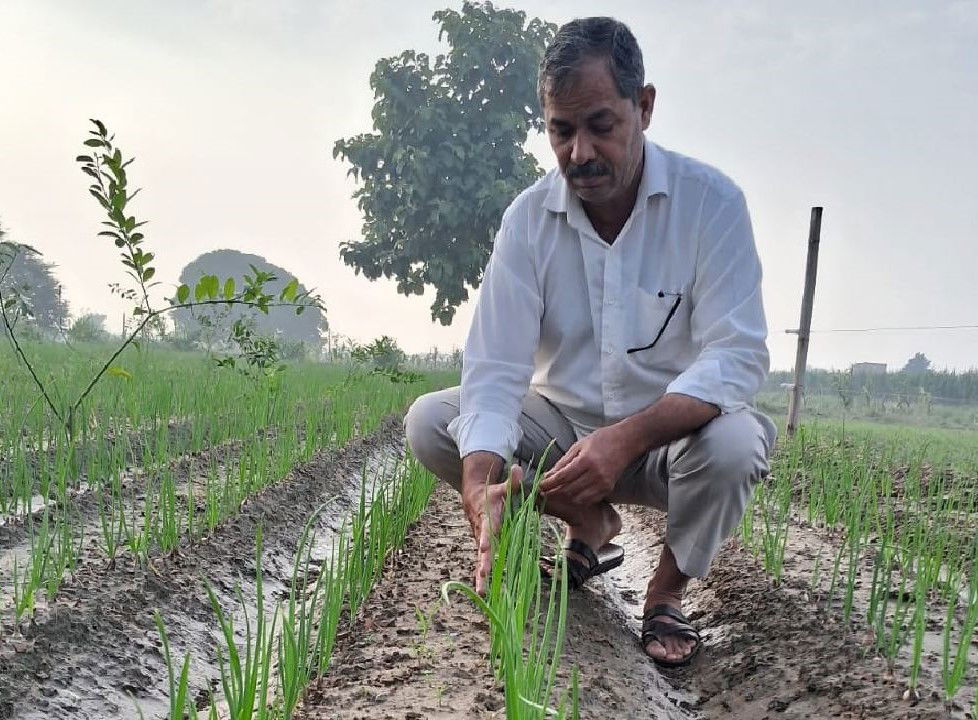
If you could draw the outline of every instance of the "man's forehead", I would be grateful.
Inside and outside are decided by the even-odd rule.
[[[607,62],[599,58],[584,63],[555,88],[553,82],[548,82],[547,92],[544,94],[545,104],[544,110],[547,117],[579,116],[588,119],[593,115],[600,113],[616,113],[618,108],[625,99],[620,96]]]
[[[617,117],[618,113],[612,108],[604,104],[603,106],[593,107],[582,106],[578,108],[562,107],[564,108],[551,107],[546,114],[548,122],[555,124],[567,124],[573,121],[596,122]]]

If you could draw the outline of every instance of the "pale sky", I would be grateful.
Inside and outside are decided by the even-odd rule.
[[[430,322],[430,297],[405,299],[390,283],[365,281],[339,260],[338,243],[357,237],[362,221],[350,196],[356,186],[330,152],[335,139],[371,130],[369,75],[377,59],[409,49],[438,51],[432,12],[461,2],[265,0],[0,0],[0,219],[12,239],[32,244],[56,265],[73,312],[104,311],[117,332],[123,307],[111,298],[106,284],[121,278],[116,249],[98,237],[100,214],[74,161],[92,116],[104,120],[126,152],[137,157],[129,176],[143,192],[134,206],[147,225],[147,242],[157,254],[157,279],[173,284],[184,265],[202,252],[227,247],[260,254],[322,291],[332,329],[363,341],[389,333],[409,352],[463,345],[472,309],[464,306],[449,329]],[[630,25],[644,51],[647,76],[659,89],[649,136],[658,143],[716,165],[746,191],[762,263],[773,367],[788,368],[794,361],[794,338],[783,333],[798,323],[810,206],[825,206],[814,329],[978,324],[978,1],[968,0],[778,2],[755,0],[645,0],[597,3],[529,1],[499,3],[557,23],[594,13],[613,14]],[[924,351],[937,367],[978,368],[978,329],[951,331],[816,334],[811,343],[811,365],[842,368],[854,361],[879,361],[898,367],[916,351]],[[546,140],[536,137],[529,144],[546,169],[555,165]]]

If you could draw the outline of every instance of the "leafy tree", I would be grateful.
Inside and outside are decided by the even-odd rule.
[[[321,341],[320,330],[328,325],[321,307],[310,307],[299,316],[289,307],[270,308],[266,314],[252,308],[239,305],[209,307],[190,310],[174,310],[172,315],[178,335],[198,341],[209,350],[216,344],[229,338],[229,332],[234,338],[233,327],[238,320],[245,319],[250,332],[258,336],[275,337],[288,341],[301,342],[319,348]],[[180,275],[180,283],[192,285],[207,275],[216,274],[243,275],[255,268],[276,277],[265,284],[269,291],[278,292],[295,277],[284,269],[270,263],[263,257],[228,249],[222,249],[203,254],[185,266]],[[299,283],[295,286],[299,292],[305,292],[305,286]]]
[[[376,99],[372,115],[375,132],[337,141],[332,154],[351,163],[350,174],[362,184],[353,195],[364,215],[362,239],[341,244],[342,260],[370,279],[395,277],[399,294],[422,294],[427,284],[436,289],[431,318],[450,325],[457,307],[468,298],[468,287],[477,288],[490,253],[492,239],[505,208],[514,196],[542,174],[534,157],[522,150],[529,131],[543,129],[536,92],[537,69],[545,48],[556,32],[556,26],[535,18],[527,22],[525,12],[496,8],[490,3],[464,2],[461,12],[450,10],[435,12],[433,19],[440,24],[439,39],[446,38],[451,50],[434,58],[412,50],[379,61],[369,80]]]
[[[913,374],[921,374],[926,373],[930,369],[931,361],[927,358],[925,354],[918,352],[911,358],[907,362],[903,369],[903,372]]]
[[[108,333],[105,328],[106,315],[91,313],[86,313],[75,320],[72,324],[67,334],[70,340],[76,342],[98,342],[107,339]]]
[[[350,358],[359,364],[372,366],[371,373],[385,376],[393,382],[413,383],[421,380],[424,376],[417,372],[403,370],[401,366],[406,359],[406,355],[393,338],[386,335],[376,339],[368,345],[352,344]]]
[[[16,246],[3,240],[5,233],[0,226],[0,275],[0,290],[8,295],[16,295],[23,315],[40,330],[52,334],[61,331],[67,322],[68,314],[68,304],[62,299],[61,287],[53,275],[54,265],[41,259],[40,255],[27,246]],[[18,247],[25,248],[20,252],[16,251]]]
[[[351,358],[357,362],[372,363],[375,368],[381,370],[399,370],[406,357],[403,351],[392,337],[386,335],[376,339],[368,345],[355,345],[351,352]]]

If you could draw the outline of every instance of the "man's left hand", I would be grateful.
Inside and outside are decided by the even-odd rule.
[[[625,435],[620,427],[608,426],[597,430],[573,445],[543,477],[539,486],[541,494],[545,497],[582,506],[588,506],[606,499],[612,492],[618,480],[631,461]]]

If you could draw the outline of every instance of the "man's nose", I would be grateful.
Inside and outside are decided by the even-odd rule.
[[[578,166],[583,165],[595,159],[594,148],[592,143],[587,133],[578,131],[575,135],[574,142],[570,159],[573,164]]]

